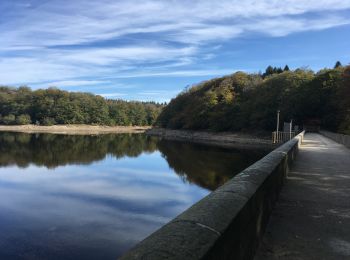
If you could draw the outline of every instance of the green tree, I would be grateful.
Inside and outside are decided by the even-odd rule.
[[[342,65],[340,61],[337,61],[334,67],[335,68],[341,67]]]
[[[264,74],[262,75],[265,77],[271,75],[275,73],[274,68],[272,66],[268,66],[266,69]]]

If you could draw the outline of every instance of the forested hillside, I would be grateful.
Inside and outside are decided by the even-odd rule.
[[[0,87],[0,124],[38,124],[42,125],[65,124],[88,124],[111,125],[152,125],[155,121],[161,110],[163,105],[152,102],[130,102],[119,100],[109,100],[102,97],[87,93],[63,91],[55,88],[43,89],[33,91],[27,87],[12,88],[8,87]]]
[[[334,131],[350,134],[350,66],[345,67],[337,63],[334,69],[324,69],[316,72],[306,69],[289,70],[288,65],[283,69],[269,66],[264,74],[249,74],[242,72],[237,72],[231,75],[206,81],[192,87],[180,94],[170,102],[168,106],[164,108],[157,121],[157,126],[176,129],[191,129],[195,130],[206,129],[221,131],[240,131],[245,130],[249,131],[274,130],[276,126],[276,111],[280,110],[281,122],[293,120],[296,124],[301,125],[316,122],[324,128]]]

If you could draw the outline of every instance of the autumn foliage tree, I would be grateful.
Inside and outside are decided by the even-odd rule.
[[[334,131],[350,134],[350,67],[339,66],[333,69],[323,69],[316,73],[307,69],[298,69],[291,71],[287,66],[281,71],[275,67],[269,66],[263,75],[238,72],[231,75],[203,82],[188,89],[174,98],[158,117],[157,125],[168,128],[182,129],[228,131],[271,131],[275,129],[276,111],[281,110],[281,122],[293,120],[295,124],[302,125],[310,119],[318,119],[321,123],[321,127]]]

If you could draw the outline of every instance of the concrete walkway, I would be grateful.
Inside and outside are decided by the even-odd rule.
[[[350,259],[350,150],[343,146],[319,134],[306,134],[297,158],[290,172],[286,183],[282,190],[278,201],[274,209],[261,245],[255,259]]]

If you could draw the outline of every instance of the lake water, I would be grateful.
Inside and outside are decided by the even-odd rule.
[[[168,141],[139,134],[131,134],[84,136],[42,134],[0,133],[0,259],[115,259],[128,249],[163,225],[239,172],[263,156],[263,152],[253,151],[242,151],[174,141]]]

